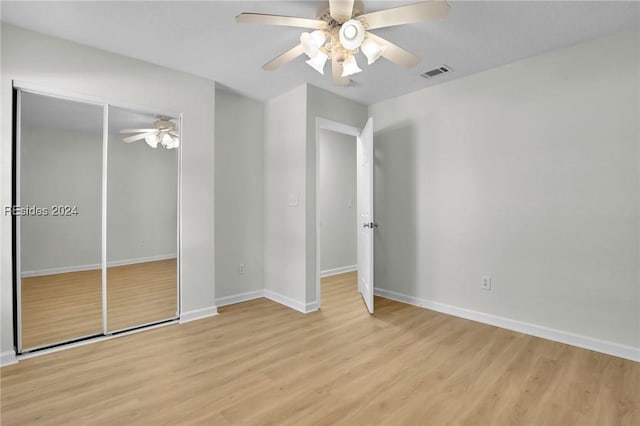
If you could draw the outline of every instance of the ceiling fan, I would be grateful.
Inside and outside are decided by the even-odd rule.
[[[160,144],[162,146],[168,149],[178,148],[179,144],[179,134],[176,129],[176,125],[169,116],[159,116],[157,120],[153,123],[154,128],[142,129],[123,129],[119,132],[122,134],[133,133],[139,133],[135,135],[123,138],[124,142],[129,143],[144,139],[150,147],[155,148]]]
[[[236,17],[236,22],[298,27],[312,29],[314,32],[303,32],[300,37],[300,43],[296,46],[263,65],[264,70],[273,70],[303,54],[310,58],[305,62],[323,75],[326,61],[331,59],[333,84],[346,86],[350,83],[349,76],[362,71],[358,66],[355,56],[360,50],[366,57],[369,65],[381,57],[407,68],[412,68],[419,62],[419,58],[413,54],[386,40],[370,32],[375,29],[406,24],[442,19],[448,16],[449,6],[445,0],[434,0],[368,13],[364,13],[361,1],[347,0],[329,0],[329,8],[313,19],[254,13],[242,13]]]

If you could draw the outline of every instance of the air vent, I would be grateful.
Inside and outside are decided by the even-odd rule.
[[[428,71],[421,74],[422,77],[430,79],[442,74],[448,73],[449,72],[453,70],[447,65],[443,65],[439,67]]]

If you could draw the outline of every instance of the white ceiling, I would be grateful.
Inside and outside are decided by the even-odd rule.
[[[447,20],[375,30],[377,34],[418,55],[422,60],[415,69],[406,70],[383,59],[368,67],[362,57],[358,59],[363,72],[352,77],[353,85],[347,88],[332,86],[329,72],[322,76],[304,63],[302,57],[273,72],[262,71],[261,65],[297,44],[302,29],[234,23],[234,17],[241,12],[257,12],[315,18],[319,1],[214,1],[196,2],[174,1],[138,2],[131,1],[35,2],[17,2],[3,0],[0,4],[3,21],[15,25],[212,79],[232,90],[260,100],[271,98],[307,82],[365,104],[369,104],[555,49],[640,25],[640,2],[594,1],[540,1],[450,2],[451,12]],[[446,63],[455,70],[451,73],[428,81],[418,74]],[[418,1],[368,1],[364,5],[368,12]]]

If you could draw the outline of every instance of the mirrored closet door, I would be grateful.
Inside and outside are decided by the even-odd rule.
[[[103,131],[103,107],[24,92],[20,94],[19,163],[19,212],[13,212],[20,217],[19,235],[21,286],[22,347],[26,349],[46,346],[102,333],[101,214]]]
[[[19,354],[91,337],[97,337],[177,318],[179,289],[178,268],[179,121],[175,115],[144,113],[103,104],[20,89],[16,92],[16,158],[14,200],[16,263],[17,344]]]
[[[178,164],[177,150],[164,148],[162,138],[171,144],[175,136],[169,133],[173,122],[169,118],[140,113],[112,107],[109,114],[109,139],[107,183],[108,192],[107,199],[107,331],[112,332],[177,317],[177,224]],[[136,138],[136,134],[143,135],[146,129],[164,126],[169,130],[163,135],[150,134],[141,139],[128,143],[123,140],[122,129],[140,129],[144,132],[124,133],[125,137]]]

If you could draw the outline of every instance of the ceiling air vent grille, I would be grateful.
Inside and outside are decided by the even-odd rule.
[[[446,65],[442,65],[442,66],[436,68],[428,71],[421,74],[422,77],[429,79],[449,72],[453,70],[450,67]]]

